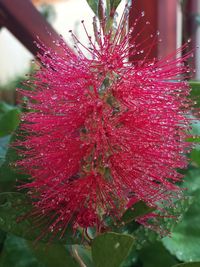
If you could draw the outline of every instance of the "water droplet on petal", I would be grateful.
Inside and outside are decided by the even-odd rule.
[[[120,243],[118,242],[117,242],[114,247],[116,249],[118,249],[120,247]]]

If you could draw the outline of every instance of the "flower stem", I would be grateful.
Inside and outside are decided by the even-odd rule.
[[[72,247],[72,254],[73,256],[79,264],[80,266],[81,267],[87,267],[80,256],[78,252],[77,247],[78,246],[74,245]]]

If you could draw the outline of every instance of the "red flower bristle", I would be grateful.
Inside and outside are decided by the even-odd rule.
[[[24,157],[17,162],[18,166],[31,176],[31,182],[21,186],[27,188],[37,214],[42,217],[48,217],[50,223],[47,230],[63,235],[69,224],[75,229],[81,227],[85,228],[97,226],[98,230],[103,225],[105,217],[110,216],[118,220],[127,207],[140,200],[144,201],[147,205],[159,208],[160,203],[164,201],[170,205],[175,197],[179,197],[181,190],[175,183],[183,178],[175,169],[187,167],[186,154],[188,150],[188,145],[185,140],[187,136],[190,122],[188,116],[191,103],[188,99],[189,87],[185,79],[188,69],[185,63],[190,54],[183,57],[177,56],[187,47],[187,44],[168,57],[160,60],[148,60],[148,52],[141,61],[131,62],[128,59],[139,53],[147,43],[135,46],[133,41],[137,39],[136,26],[126,33],[128,11],[126,7],[119,25],[116,31],[112,30],[103,33],[101,27],[96,33],[98,43],[93,42],[88,34],[91,49],[82,46],[72,33],[78,51],[76,55],[70,52],[64,42],[57,43],[63,53],[57,53],[39,44],[40,48],[44,51],[38,56],[43,65],[34,75],[31,81],[33,90],[21,92],[30,99],[28,107],[31,111],[23,115],[22,130],[28,133],[26,140],[16,143],[24,148]],[[147,42],[150,50],[156,41],[153,37],[149,37]],[[91,53],[91,59],[85,56],[85,49]]]

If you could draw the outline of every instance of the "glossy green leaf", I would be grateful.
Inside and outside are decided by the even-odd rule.
[[[187,142],[198,143],[200,143],[200,137],[198,136],[193,136],[195,137],[190,137],[186,139]]]
[[[11,234],[9,234],[6,239],[3,250],[1,254],[0,261],[0,267],[66,267],[80,267],[79,265],[69,251],[67,251],[64,245],[56,244],[45,244],[38,242],[35,244],[22,238],[16,236]]]
[[[196,147],[191,151],[190,156],[191,159],[193,163],[194,165],[194,163],[198,166],[200,166],[200,145],[196,145]]]
[[[121,265],[128,255],[134,243],[134,240],[132,236],[114,233],[107,233],[100,235],[95,238],[92,243],[92,256],[95,266],[96,267],[118,267]]]
[[[128,209],[124,214],[121,220],[124,223],[128,223],[134,220],[151,212],[155,210],[155,209],[146,205],[147,204],[142,201],[140,201],[133,205],[133,207]]]
[[[39,262],[38,261],[29,247],[26,241],[23,239],[10,234],[8,234],[6,240],[4,244],[3,251],[1,252],[0,263],[0,267],[48,267]]]
[[[116,10],[121,1],[122,0],[110,0],[110,5],[112,11],[112,9]]]
[[[32,224],[31,220],[22,220],[22,221],[18,223],[17,220],[18,222],[19,217],[25,214],[30,211],[31,207],[31,205],[29,204],[25,195],[16,192],[8,193],[5,192],[0,194],[0,229],[4,230],[5,232],[9,232],[19,236],[21,237],[25,237],[29,239],[36,238],[37,236],[32,237],[32,233],[34,235],[31,231]]]
[[[6,155],[8,149],[8,145],[10,140],[10,135],[6,135],[8,136],[1,137],[0,140],[0,166],[4,163]]]
[[[139,267],[141,265],[138,257],[138,251],[136,249],[135,244],[130,251],[130,252],[127,258],[125,259],[120,267]]]
[[[30,248],[33,254],[39,262],[45,266],[46,267],[80,267],[80,266],[73,256],[73,254],[68,251],[67,250],[64,245],[54,244],[46,244],[40,243],[34,244],[30,242],[28,242]]]
[[[139,225],[136,221],[136,219],[154,211],[155,209],[146,205],[143,201],[139,201],[130,208],[126,210],[121,219],[116,222],[114,221],[110,218],[106,218],[106,222],[108,226],[112,229],[113,232],[123,233],[124,232],[132,234],[139,226]]]
[[[196,107],[200,107],[200,82],[198,81],[190,81],[189,83],[191,87],[191,90],[190,95],[192,99],[193,99],[196,104],[195,105]]]
[[[200,137],[200,120],[196,119],[194,119],[192,125],[191,124],[192,127],[191,134],[195,136]]]
[[[200,121],[196,119],[194,119],[192,124],[192,128],[190,132],[190,134],[193,136],[185,140],[191,142],[196,143],[196,145],[192,151],[191,150],[190,157],[193,162],[199,166],[200,166],[200,144],[199,146],[200,140]]]
[[[11,144],[17,140],[23,138],[20,133],[19,130],[16,130],[11,137],[9,146],[10,146],[7,151],[4,162],[0,168],[0,174],[1,180],[0,178],[0,183],[5,182],[11,182],[15,183],[17,179],[18,180],[25,180],[29,177],[25,174],[20,172],[19,171],[15,165],[15,163],[19,158],[19,156],[16,151],[15,148],[13,148]]]
[[[166,250],[162,243],[157,241],[158,242],[151,243],[146,246],[139,251],[139,261],[143,264],[140,264],[144,267],[152,267],[159,266],[166,267],[170,267],[173,265],[178,263],[176,259]]]
[[[98,14],[98,8],[99,0],[86,0],[88,4],[96,15]]]
[[[122,0],[106,0],[106,9],[110,11],[111,9],[112,11],[113,13],[117,8],[121,1]],[[86,0],[89,5],[96,15],[98,15],[98,10],[99,0]],[[108,11],[107,14],[108,16]]]
[[[191,125],[191,129],[189,133],[191,136],[186,139],[187,142],[199,143],[200,141],[200,120],[196,119],[193,116],[192,120],[193,118]]]
[[[171,237],[166,237],[163,239],[163,243],[168,250],[180,260],[185,262],[196,261],[200,261],[200,215],[199,217],[200,211],[200,169],[191,169],[188,173],[187,177],[183,186],[184,187],[188,188],[187,194],[193,196],[193,202],[186,213],[184,214],[183,219],[174,229],[172,232]]]
[[[20,120],[19,116],[20,114],[20,110],[16,107],[11,106],[2,102],[0,104],[0,137],[2,137],[11,134],[16,129],[19,124]]]
[[[106,14],[108,18],[111,17],[113,18],[116,10],[121,1],[122,0],[106,0]],[[113,21],[111,18],[109,25],[107,25],[111,27],[113,22]]]
[[[43,221],[43,225],[39,228],[34,226],[33,219],[30,215],[23,218],[23,216],[28,214],[31,210],[31,205],[25,195],[20,193],[15,192],[11,193],[0,193],[0,229],[4,230],[5,232],[9,232],[18,236],[24,238],[28,240],[36,240],[46,230],[46,226],[48,222],[48,218]],[[73,230],[68,227],[64,235],[60,240],[59,235],[50,241],[53,243],[76,244],[80,244],[82,239],[80,234],[74,235]],[[40,242],[48,242],[51,238],[51,234],[47,231],[45,235],[40,238]]]
[[[200,262],[192,262],[188,263],[184,263],[172,266],[173,267],[200,267]]]

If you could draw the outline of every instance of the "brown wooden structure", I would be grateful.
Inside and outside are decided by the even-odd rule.
[[[165,56],[167,55],[176,49],[176,34],[177,28],[176,30],[177,8],[177,0],[134,0],[133,6],[131,10],[130,19],[130,26],[138,16],[138,12],[144,11],[145,17],[138,26],[138,31],[145,27],[145,34],[138,38],[138,42],[142,42],[142,40],[153,34],[155,35],[158,30],[161,35],[157,38],[162,40],[162,42],[158,42],[151,51],[149,58],[153,58],[159,56]],[[146,21],[151,23],[145,26]],[[144,57],[141,55],[137,57]]]
[[[0,25],[6,27],[30,52],[36,55],[38,51],[38,48],[34,42],[37,40],[38,35],[40,39],[47,47],[51,47],[55,49],[59,49],[53,42],[53,40],[59,40],[60,37],[51,26],[45,19],[37,10],[30,0],[0,0]]]

